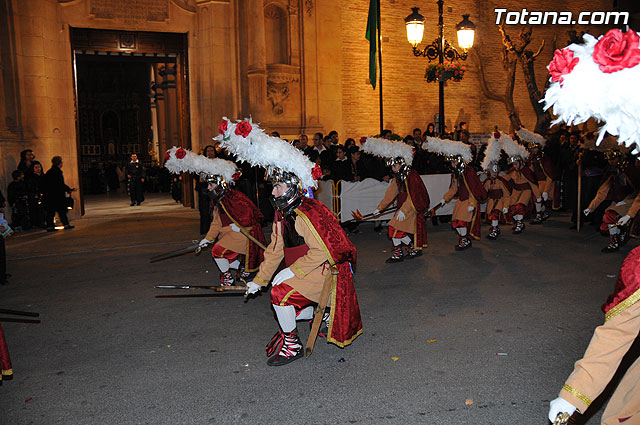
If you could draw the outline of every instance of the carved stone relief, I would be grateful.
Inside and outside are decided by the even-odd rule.
[[[281,115],[284,111],[284,107],[283,102],[289,97],[290,93],[289,87],[285,84],[268,81],[267,88],[267,98],[270,102],[272,106],[272,112],[276,115]]]

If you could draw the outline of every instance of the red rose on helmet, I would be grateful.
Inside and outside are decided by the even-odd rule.
[[[181,159],[185,157],[186,155],[186,150],[182,148],[179,148],[176,152],[175,154],[176,158]]]
[[[312,172],[312,177],[317,180],[318,179],[322,177],[323,175],[322,171],[319,165],[317,165],[312,169],[311,174]]]
[[[367,137],[363,136],[362,138],[361,136],[360,143],[362,145],[367,141]]]
[[[574,58],[574,52],[567,48],[555,51],[553,59],[548,67],[553,82],[563,82],[563,76],[570,73],[579,62],[579,58]]]
[[[594,46],[593,57],[594,62],[598,64],[601,71],[607,73],[611,73],[636,66],[640,61],[639,37],[635,31],[629,30],[625,33],[617,29],[612,29],[605,34]]]
[[[165,155],[164,160],[167,161],[170,159],[170,151],[166,151]]]
[[[495,139],[499,139],[501,135],[500,132],[497,131],[493,133],[493,135]]]
[[[220,134],[224,134],[226,131],[228,127],[228,123],[227,120],[224,120],[219,124],[218,129]]]
[[[241,122],[237,124],[235,131],[236,136],[237,135],[241,135],[245,138],[248,136],[252,129],[252,128],[251,124],[247,121],[241,121]]]
[[[234,182],[237,182],[239,179],[241,175],[241,173],[242,172],[238,171],[232,175],[232,178]]]

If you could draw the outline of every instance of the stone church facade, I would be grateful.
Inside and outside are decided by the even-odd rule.
[[[63,156],[65,177],[71,186],[79,186],[83,154],[90,155],[93,149],[113,150],[108,139],[124,135],[126,128],[142,127],[127,136],[133,140],[123,152],[134,152],[132,146],[158,159],[167,147],[175,145],[190,146],[195,152],[210,142],[222,117],[237,118],[251,117],[269,130],[276,130],[285,138],[337,129],[341,140],[379,132],[379,93],[368,82],[368,43],[364,38],[369,0],[0,0],[0,53],[3,67],[0,82],[0,149],[3,188],[7,186],[22,149],[31,148],[47,170],[53,155]],[[404,17],[417,5],[427,19],[423,46],[437,36],[437,7],[435,1],[381,0],[382,30],[384,126],[403,136],[415,127],[424,129],[438,111],[438,85],[424,82],[425,59],[414,57],[405,34]],[[466,12],[476,24],[476,48],[482,60],[490,89],[501,93],[505,84],[501,56],[501,39],[495,23],[495,7],[521,11],[523,2],[512,0],[446,0],[444,9],[445,37],[456,46],[455,25]],[[504,106],[483,96],[474,62],[467,60],[470,69],[461,82],[446,84],[446,125],[451,129],[459,121],[467,121],[472,132],[490,132],[495,126],[508,131],[509,122]],[[151,63],[149,98],[158,112],[152,114],[138,112],[145,94],[132,94],[121,110],[111,113],[99,110],[100,98],[90,94],[99,85],[100,71],[114,73],[131,71],[109,71],[104,57],[143,59]],[[554,36],[559,49],[567,44],[569,28],[600,35],[610,27],[546,25],[533,28],[532,51],[546,43],[534,66],[539,89],[544,89]],[[532,128],[536,121],[521,70],[517,70],[514,101],[523,123]],[[584,1],[570,0],[562,3],[563,10],[614,10],[611,0]],[[87,86],[78,79],[78,68],[91,62],[89,74],[98,81]],[[548,2],[531,2],[531,9],[556,10],[561,6]],[[520,25],[505,26],[510,36],[517,38]],[[94,112],[85,116],[78,113],[91,104]]]

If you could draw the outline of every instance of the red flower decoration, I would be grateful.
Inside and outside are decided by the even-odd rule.
[[[170,151],[166,151],[164,158],[165,161],[168,161],[170,158]]]
[[[574,58],[574,54],[572,50],[566,48],[561,50],[556,50],[554,53],[554,57],[548,68],[554,83],[559,81],[562,85],[563,79],[563,75],[569,74],[578,63],[580,58]]]
[[[245,138],[248,136],[252,129],[252,128],[251,124],[247,121],[242,121],[236,126],[235,133],[237,135],[241,135]]]
[[[362,145],[367,141],[367,137],[363,136],[362,136],[360,140],[360,144]]]
[[[497,131],[493,133],[493,135],[495,139],[499,139],[501,135],[500,132]]]
[[[182,148],[179,148],[176,152],[175,154],[176,158],[181,159],[185,157],[186,155],[186,150]]]
[[[612,29],[605,34],[594,46],[593,57],[594,62],[598,64],[601,71],[605,73],[611,73],[619,71],[626,68],[631,68],[640,63],[640,58],[639,37],[635,31],[629,30],[625,33],[617,29]]]
[[[242,172],[238,171],[232,175],[232,178],[234,182],[237,182],[239,179],[241,175],[241,173]]]
[[[319,165],[317,165],[312,169],[311,174],[312,172],[312,177],[317,180],[318,179],[322,177],[323,175],[322,171]]]
[[[224,134],[226,131],[228,127],[228,123],[227,120],[224,120],[219,124],[218,129],[220,134]]]

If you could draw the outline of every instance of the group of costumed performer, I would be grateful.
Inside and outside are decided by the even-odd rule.
[[[486,220],[492,227],[486,239],[496,240],[500,234],[500,224],[510,223],[510,219],[508,215],[511,197],[511,183],[504,177],[499,175],[500,171],[499,163],[502,150],[502,139],[509,137],[496,131],[488,143],[485,152],[485,156],[481,165],[487,174],[487,178],[484,182],[484,188],[487,193]]]
[[[257,270],[259,265],[263,260],[263,250],[254,242],[242,233],[243,230],[264,246],[266,242],[261,223],[264,216],[248,197],[241,192],[233,189],[233,185],[240,175],[238,168],[233,162],[217,158],[211,159],[181,148],[172,147],[165,155],[165,167],[175,175],[183,172],[200,174],[202,181],[208,183],[208,194],[214,204],[213,217],[209,230],[199,244],[203,248],[213,243],[212,256],[220,271],[221,286],[232,286],[236,279],[244,280]],[[230,270],[235,270],[235,278]]]
[[[452,215],[452,226],[459,236],[459,240],[454,250],[462,251],[472,246],[471,239],[480,239],[481,219],[480,205],[487,200],[487,193],[476,172],[472,167],[467,166],[472,159],[471,149],[469,145],[459,142],[430,137],[426,137],[423,148],[431,152],[446,156],[453,171],[449,189],[444,195],[442,200],[434,207],[433,212],[455,198],[457,199]]]
[[[264,258],[254,279],[247,284],[247,293],[252,294],[272,283],[270,298],[280,328],[265,348],[268,358],[267,364],[273,366],[285,365],[303,356],[303,348],[297,330],[297,321],[313,319],[314,305],[320,302],[323,289],[329,289],[329,309],[324,312],[323,322],[326,326],[327,341],[341,347],[347,346],[362,333],[362,323],[353,280],[353,269],[356,259],[356,250],[333,214],[324,204],[306,196],[317,183],[322,171],[305,157],[302,152],[283,140],[268,135],[254,123],[248,121],[232,122],[225,118],[219,127],[220,135],[216,137],[222,147],[242,161],[266,168],[266,178],[274,185],[270,200],[276,211],[270,243],[264,253]],[[278,267],[284,258],[285,268],[276,273]]]
[[[561,50],[557,50],[549,67],[552,82],[545,94],[546,109],[553,107],[554,114],[558,116],[557,122],[563,121],[570,125],[583,123],[591,117],[603,123],[598,139],[598,143],[604,138],[605,132],[618,137],[618,143],[634,149],[633,154],[638,153],[640,138],[640,98],[634,88],[640,78],[640,35],[631,29],[624,32],[614,28],[598,39],[588,34],[583,35],[584,44],[572,44]],[[583,358],[575,363],[574,370],[562,387],[558,398],[551,401],[548,416],[550,421],[556,424],[566,423],[571,415],[577,410],[583,414],[609,383],[640,331],[640,246],[631,251],[623,262],[614,291],[602,307],[605,314],[605,323],[596,329]],[[627,370],[615,390],[602,416],[602,424],[640,424],[640,357]],[[620,175],[612,175],[605,180],[610,186],[601,188],[607,192],[603,200],[609,197],[614,180],[621,181]],[[611,205],[616,205],[615,199],[627,198],[627,194],[616,194],[617,198],[610,199]]]
[[[549,155],[544,155],[543,149],[546,143],[544,136],[530,131],[520,126],[514,135],[525,145],[529,152],[529,159],[526,166],[531,169],[537,181],[542,200],[540,210],[530,224],[540,224],[550,217],[550,210],[559,210],[561,200],[559,182],[561,173]]]
[[[395,201],[397,207],[393,217],[388,224],[388,235],[393,245],[391,257],[386,260],[387,264],[415,258],[422,255],[422,250],[427,247],[427,237],[425,215],[429,208],[430,201],[427,189],[418,173],[410,167],[413,160],[413,148],[402,142],[376,138],[362,138],[362,151],[383,158],[392,171],[393,177],[382,200],[372,214],[377,215]],[[406,258],[403,250],[403,246],[407,249]]]

